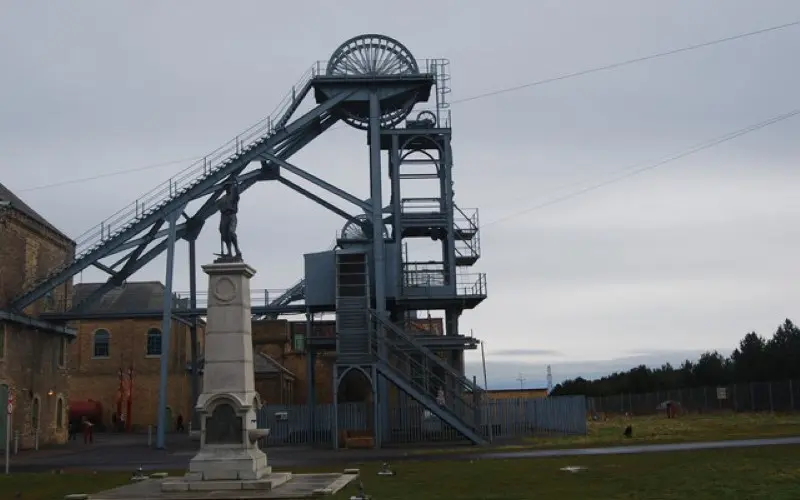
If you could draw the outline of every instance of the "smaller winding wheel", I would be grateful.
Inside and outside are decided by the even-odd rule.
[[[343,227],[340,238],[342,240],[353,240],[357,241],[362,240],[368,240],[372,238],[371,231],[369,234],[365,232],[361,225],[353,221],[348,221]],[[360,214],[355,217],[359,222],[364,223],[369,228],[372,226],[367,215],[364,214]],[[386,227],[384,224],[383,233],[384,238],[388,238],[388,232]]]
[[[411,75],[419,74],[419,69],[416,61],[408,49],[398,41],[388,36],[376,34],[364,34],[350,39],[339,46],[328,61],[326,73],[330,76],[340,76],[365,77]],[[387,128],[395,126],[407,117],[415,103],[411,101],[395,109],[383,109],[380,119],[382,127]],[[365,130],[368,128],[369,118],[368,114],[350,111],[344,111],[343,121],[354,127]]]

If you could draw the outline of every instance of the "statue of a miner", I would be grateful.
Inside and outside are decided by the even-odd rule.
[[[238,243],[238,238],[236,233],[237,227],[237,217],[240,195],[238,182],[234,179],[230,179],[224,184],[225,194],[217,201],[217,205],[220,211],[220,224],[219,228],[221,237],[221,249],[220,260],[239,261],[243,258]],[[231,251],[235,249],[235,254]]]

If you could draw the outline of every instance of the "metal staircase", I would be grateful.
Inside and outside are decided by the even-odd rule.
[[[450,368],[444,377],[440,377],[424,363],[418,361],[421,354],[425,360],[429,358],[424,351],[431,352],[411,340],[405,333],[398,335],[397,329],[390,326],[371,310],[371,320],[372,353],[380,373],[404,392],[416,400],[426,409],[459,432],[474,444],[484,444],[486,441],[483,435],[481,419],[481,400],[483,396],[480,390],[464,377]],[[379,349],[380,342],[384,345],[384,349]]]
[[[374,365],[385,378],[474,443],[483,443],[480,419],[480,402],[483,395],[482,390],[433,352],[418,342],[411,334],[370,308],[369,268],[366,253],[362,251],[351,252],[339,251],[336,255],[336,296],[337,366],[355,366]],[[440,390],[445,397],[436,399]]]
[[[133,203],[125,207],[76,238],[75,257],[58,265],[47,275],[33,284],[22,294],[11,302],[12,309],[21,310],[44,296],[52,289],[93,264],[104,258],[119,252],[118,248],[136,237],[148,233],[150,240],[159,230],[155,226],[163,223],[167,215],[183,208],[192,200],[215,193],[221,181],[244,170],[251,162],[259,160],[262,153],[270,152],[284,159],[298,150],[297,144],[289,144],[303,136],[301,147],[317,136],[313,132],[314,128],[319,129],[320,121],[345,95],[330,100],[288,124],[309,89],[318,69],[315,65],[307,71],[270,116],[260,121],[151,191],[141,196]]]
[[[386,319],[379,316],[374,310],[370,310],[370,314],[374,321],[377,322],[377,327],[383,329],[387,338],[392,342],[404,346],[407,351],[420,359],[425,371],[430,372],[434,367],[442,370],[446,377],[450,377],[457,380],[459,384],[464,386],[466,390],[479,393],[482,393],[482,389],[464,376],[439,356],[429,349],[417,341],[412,333],[406,331],[398,325]]]
[[[337,262],[336,322],[337,340],[337,364],[370,364],[373,350],[368,318],[369,302],[369,285],[367,261],[366,254],[362,252],[350,253],[339,252],[336,256]]]

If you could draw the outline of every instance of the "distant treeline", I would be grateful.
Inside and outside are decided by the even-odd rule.
[[[716,351],[703,353],[697,361],[686,360],[677,369],[668,363],[657,369],[652,369],[642,365],[625,372],[616,372],[596,380],[587,380],[580,377],[568,380],[554,387],[551,395],[585,395],[589,397],[596,397],[628,393],[644,393],[696,387],[723,386],[732,384],[800,379],[800,329],[787,318],[768,340],[753,332],[749,333],[739,342],[739,347],[726,357]]]

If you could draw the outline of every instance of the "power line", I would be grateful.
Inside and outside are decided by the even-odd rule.
[[[463,103],[537,86],[602,71],[618,68],[624,66],[681,53],[758,35],[780,30],[800,25],[800,20],[792,22],[718,39],[666,51],[584,70],[510,87],[499,89],[452,101],[451,104]]]
[[[520,389],[524,389],[524,383],[527,379],[524,377],[522,373],[520,373],[516,379],[520,384]]]
[[[565,195],[526,209],[521,210],[483,224],[482,228],[503,222],[516,217],[578,196],[636,175],[655,169],[672,162],[713,147],[750,133],[791,118],[800,114],[800,108],[791,111],[710,140],[695,145],[688,149],[659,161],[632,170],[577,191],[572,192]],[[622,170],[631,170],[629,167]]]
[[[772,32],[800,25],[800,20],[752,31],[666,51],[584,70],[510,87],[495,90],[452,101],[450,104],[458,104],[521,90],[532,87],[620,67],[715,45]],[[188,158],[190,159],[177,160],[104,174],[89,177],[33,187],[20,190],[20,192],[25,192],[63,186],[81,182],[87,182],[103,178],[133,173],[169,165],[197,160],[199,158]]]
[[[19,190],[19,192],[27,192],[62,186],[79,183],[91,181],[103,178],[138,172],[181,163],[186,163],[200,159],[198,158],[184,158],[186,159],[175,160],[153,164],[135,168],[87,177],[69,180],[61,182],[37,186]]]

